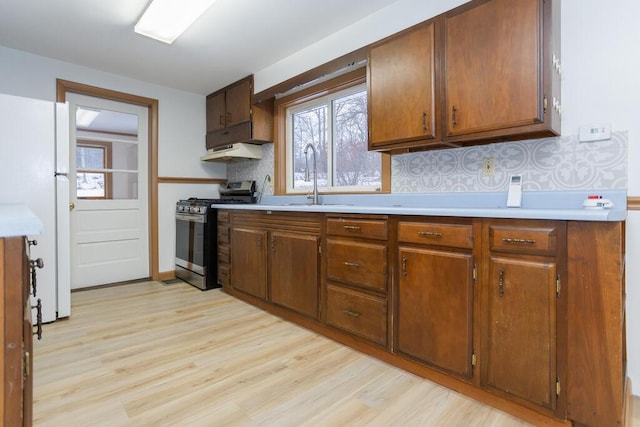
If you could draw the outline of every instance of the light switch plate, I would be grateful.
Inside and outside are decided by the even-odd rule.
[[[579,142],[591,142],[611,139],[611,124],[601,124],[600,125],[582,126],[579,130]]]

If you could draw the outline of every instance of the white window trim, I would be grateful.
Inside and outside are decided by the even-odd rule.
[[[333,178],[334,174],[333,158],[337,155],[334,142],[333,125],[335,117],[335,113],[332,107],[332,100],[345,97],[359,92],[366,91],[367,87],[366,83],[362,83],[351,87],[301,103],[287,107],[285,111],[286,116],[285,125],[286,185],[286,190],[287,194],[305,194],[309,193],[309,189],[293,189],[293,150],[292,137],[293,133],[292,122],[293,115],[301,111],[307,110],[316,106],[325,105],[329,105],[329,116],[330,118],[327,131],[330,139],[330,148],[331,152],[327,160],[327,169]],[[381,191],[381,185],[363,185],[359,186],[318,186],[318,192],[337,192],[341,193],[354,192],[367,192],[376,193]],[[310,185],[314,179],[312,170],[310,173]],[[309,153],[310,169],[311,167],[312,155]]]

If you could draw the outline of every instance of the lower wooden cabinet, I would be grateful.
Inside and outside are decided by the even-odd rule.
[[[306,315],[316,318],[318,313],[319,248],[320,237],[315,235],[308,235],[300,233],[287,233],[274,231],[270,234],[271,298],[272,302]]]
[[[1,365],[4,369],[2,377],[2,392],[0,396],[0,419],[3,426],[32,426],[33,384],[32,372],[33,368],[33,331],[31,314],[29,268],[29,260],[26,254],[26,238],[21,237],[0,238],[0,318],[2,350],[0,356]]]
[[[232,228],[231,241],[232,241],[231,250],[232,272],[231,279],[231,286],[236,289],[262,299],[267,299],[267,232],[263,230],[236,227]]]
[[[473,291],[473,258],[471,253],[463,253],[442,249],[417,248],[405,246],[400,246],[398,251],[401,264],[398,282],[397,307],[397,350],[431,365],[469,379],[472,375]]]
[[[483,222],[483,276],[482,287],[484,294],[482,319],[480,319],[481,332],[480,363],[480,381],[482,386],[526,404],[534,405],[564,416],[564,397],[560,397],[562,386],[565,382],[564,356],[566,343],[558,342],[558,333],[566,328],[565,296],[560,284],[567,277],[563,267],[566,248],[566,227],[563,222],[537,221],[494,220]]]
[[[386,345],[387,339],[387,299],[345,287],[329,284],[327,288],[327,307],[326,322],[330,325],[342,329],[360,337],[381,345]]]
[[[624,223],[537,220],[303,213],[270,213],[239,210],[231,214],[230,286],[223,288],[232,294],[346,344],[528,420],[535,425],[558,425],[568,422],[586,426],[625,425],[625,408],[631,403],[626,371],[626,356],[624,298]]]
[[[242,211],[233,213],[231,221],[231,273],[230,288],[286,308],[314,319],[318,317],[319,305],[320,259],[320,220],[318,216],[286,213],[273,213],[269,211]]]

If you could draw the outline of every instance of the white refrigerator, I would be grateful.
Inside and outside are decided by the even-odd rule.
[[[37,296],[42,302],[42,318],[44,323],[70,316],[70,271],[69,180],[67,176],[69,160],[69,113],[67,104],[0,94],[0,203],[21,203],[26,205],[43,221],[44,230],[41,236],[27,236],[38,241],[37,245],[31,247],[31,259],[42,258],[45,266],[37,272]]]

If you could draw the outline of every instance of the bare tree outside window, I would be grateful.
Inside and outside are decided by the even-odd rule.
[[[309,142],[317,149],[318,186],[325,191],[334,189],[338,191],[342,188],[368,189],[381,187],[381,157],[378,152],[368,152],[367,103],[367,91],[361,89],[338,93],[299,106],[289,113],[291,120],[291,142],[292,188],[296,190],[308,190],[312,188],[313,183],[304,181],[305,161],[304,148]],[[309,162],[313,161],[310,154]]]
[[[367,101],[367,92],[363,91],[333,101],[334,121],[334,147],[335,151],[334,158],[334,186],[357,186],[368,185],[381,186],[381,170],[380,153],[368,152]]]

